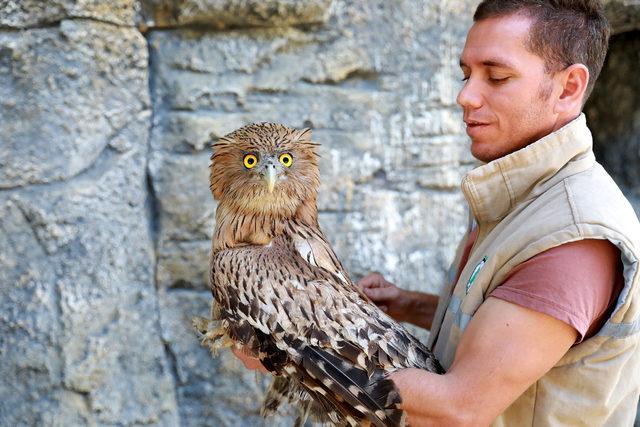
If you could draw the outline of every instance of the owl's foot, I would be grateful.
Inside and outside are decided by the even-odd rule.
[[[192,324],[203,346],[208,346],[212,353],[214,353],[220,349],[230,347],[233,343],[229,340],[224,327],[221,322],[212,320],[199,316],[192,317]]]

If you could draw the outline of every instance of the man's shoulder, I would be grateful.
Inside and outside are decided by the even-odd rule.
[[[595,163],[591,168],[565,179],[563,183],[567,199],[570,204],[577,223],[617,224],[629,232],[633,232],[640,238],[640,224],[632,206],[617,184],[599,163]]]
[[[537,241],[535,247],[544,250],[566,241],[572,241],[587,238],[605,238],[611,241],[624,241],[628,247],[636,247],[640,241],[640,223],[631,205],[619,188],[599,164],[594,165],[560,180],[517,207],[496,227],[495,232],[500,234],[499,241],[509,241],[511,246],[525,247]]]

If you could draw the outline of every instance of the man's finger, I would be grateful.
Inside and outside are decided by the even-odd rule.
[[[397,288],[393,287],[379,287],[377,288],[365,288],[364,291],[367,296],[374,301],[387,300],[397,297]]]
[[[370,288],[374,288],[382,286],[386,282],[382,275],[378,273],[373,273],[366,276],[359,281],[358,280],[357,286],[361,289]]]

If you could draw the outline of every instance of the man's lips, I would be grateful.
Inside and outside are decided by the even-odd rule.
[[[489,124],[490,123],[476,120],[472,120],[466,119],[468,120],[464,120],[467,126],[485,126]]]
[[[476,120],[465,119],[464,121],[466,125],[466,132],[471,138],[478,137],[485,132],[483,131],[489,127],[490,123]]]

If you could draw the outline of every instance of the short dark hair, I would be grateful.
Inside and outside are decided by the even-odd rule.
[[[589,97],[605,60],[610,32],[610,26],[605,16],[602,3],[598,0],[483,0],[477,8],[473,18],[474,22],[486,19],[516,14],[523,14],[533,20],[527,47],[533,53],[543,58],[547,72],[559,71],[573,64],[582,63],[588,68],[590,77],[583,102]]]

